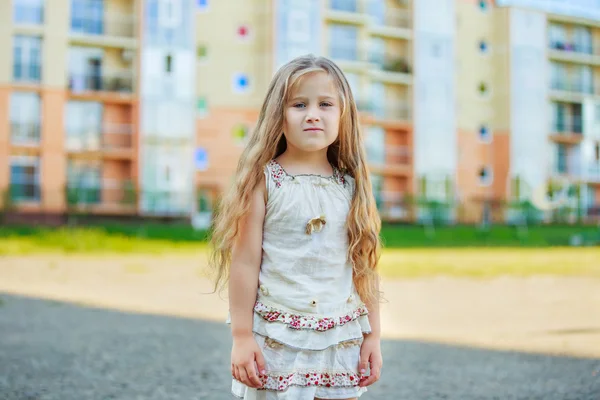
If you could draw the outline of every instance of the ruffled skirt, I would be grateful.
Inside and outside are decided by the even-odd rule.
[[[266,374],[259,376],[263,384],[260,389],[251,388],[234,379],[232,383],[232,392],[234,396],[246,400],[312,400],[316,397],[322,399],[346,399],[359,397],[367,390],[358,386],[360,378],[358,370],[360,351],[364,333],[371,332],[366,311],[364,306],[345,314],[326,318],[316,318],[312,316],[294,314],[257,302],[254,309],[254,336],[262,352],[266,362]]]

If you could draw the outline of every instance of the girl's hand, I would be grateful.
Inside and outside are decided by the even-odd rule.
[[[361,346],[359,367],[360,377],[359,387],[364,387],[368,386],[379,380],[383,361],[382,356],[380,342],[380,338],[376,336],[366,335]],[[370,368],[370,375],[366,376],[365,374],[368,367]]]
[[[261,388],[263,384],[258,376],[266,374],[265,367],[265,361],[261,351],[254,337],[250,335],[242,337],[234,337],[231,358],[231,366],[232,376],[237,380],[252,388]]]

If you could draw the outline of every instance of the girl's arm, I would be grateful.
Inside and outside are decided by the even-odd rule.
[[[361,347],[359,368],[361,375],[361,379],[360,386],[364,387],[370,385],[379,380],[383,363],[380,343],[381,335],[379,299],[380,298],[376,298],[366,302],[368,313],[369,322],[371,326],[371,333],[365,335],[363,343]],[[370,375],[366,377],[365,373],[368,367],[370,367]],[[377,282],[377,291],[379,291],[379,279]]]
[[[251,197],[249,211],[241,222],[238,237],[233,245],[229,284],[229,297],[231,326],[233,339],[232,360],[232,373],[235,378],[247,385],[253,387],[260,387],[261,383],[258,377],[257,372],[263,372],[266,366],[260,350],[252,335],[254,306],[256,300],[259,274],[262,256],[263,225],[265,214],[265,199],[266,195],[264,177],[256,187]],[[256,371],[255,361],[259,369]]]

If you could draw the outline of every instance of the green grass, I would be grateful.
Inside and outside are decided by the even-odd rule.
[[[194,230],[187,225],[149,224],[107,224],[82,227],[45,228],[24,226],[12,227],[0,227],[0,255],[43,253],[153,253],[196,251],[207,246],[207,232]],[[539,226],[531,227],[525,232],[518,232],[515,228],[504,226],[494,226],[490,231],[485,232],[471,226],[441,227],[431,231],[419,226],[385,225],[382,230],[382,239],[386,249],[404,248],[445,248],[480,247],[488,248],[537,247],[563,247],[568,246],[573,235],[579,235],[600,244],[600,228],[592,226]]]

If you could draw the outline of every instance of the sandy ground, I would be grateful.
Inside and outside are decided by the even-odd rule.
[[[490,280],[477,280],[440,277],[383,281],[383,288],[387,300],[381,308],[383,337],[389,338],[413,339],[494,349],[560,354],[584,357],[600,357],[600,278],[539,276],[531,278],[501,277]],[[42,256],[0,257],[0,292],[71,302],[85,305],[129,311],[224,321],[227,313],[226,295],[205,294],[212,291],[211,283],[203,276],[202,259],[187,255],[161,256],[121,256],[99,257],[50,255]]]

